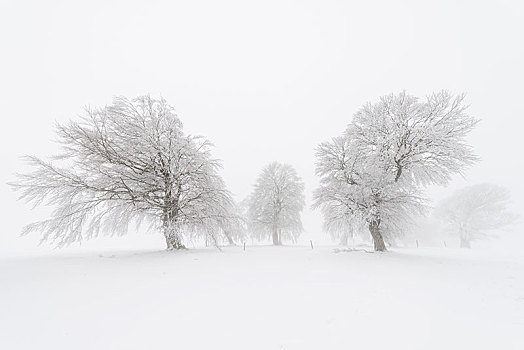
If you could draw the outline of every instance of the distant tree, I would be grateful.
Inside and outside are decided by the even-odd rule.
[[[462,173],[463,169],[477,160],[470,147],[465,141],[465,136],[477,125],[477,120],[467,114],[462,95],[454,97],[447,92],[435,93],[422,102],[404,92],[399,94],[382,97],[376,104],[368,103],[357,112],[343,135],[319,146],[316,153],[317,159],[316,173],[321,178],[321,186],[314,192],[314,207],[320,207],[325,211],[340,205],[346,206],[348,212],[366,222],[374,243],[374,250],[385,251],[384,234],[389,241],[395,232],[402,232],[402,225],[409,222],[412,213],[424,210],[422,188],[430,184],[446,184],[454,173]],[[324,215],[325,219],[332,220],[334,215]]]
[[[362,236],[362,229],[364,222],[359,216],[340,201],[330,201],[323,206],[321,210],[324,219],[323,226],[324,231],[328,232],[333,240],[338,241],[338,244],[342,246],[348,246],[350,238],[353,242],[356,236]]]
[[[435,215],[442,221],[449,232],[456,235],[460,238],[460,246],[464,248],[471,248],[471,241],[486,237],[490,231],[503,228],[515,222],[517,215],[511,212],[508,208],[510,201],[510,194],[508,190],[501,186],[490,184],[478,184],[469,186],[455,192],[454,194],[440,202],[435,209]]]
[[[262,240],[271,237],[272,241],[274,245],[281,245],[283,239],[289,239],[295,242],[300,234],[303,230],[300,214],[305,204],[304,189],[304,185],[293,167],[289,165],[276,162],[272,162],[262,170],[262,172],[257,179],[254,190],[248,200],[248,220],[251,233],[257,240]]]
[[[219,226],[220,230],[225,238],[229,245],[235,245],[240,243],[245,242],[246,235],[248,230],[247,228],[247,224],[245,203],[234,203],[228,208],[229,214],[224,218],[226,219],[220,221]]]
[[[213,234],[218,223],[228,219],[231,198],[218,171],[221,166],[219,162],[211,157],[210,150],[211,145],[205,138],[184,135],[181,122],[172,107],[164,99],[156,100],[147,95],[130,100],[123,97],[115,98],[112,105],[98,109],[86,109],[86,115],[79,120],[56,126],[62,153],[52,158],[55,162],[47,162],[35,157],[26,157],[34,172],[18,175],[19,181],[11,185],[20,193],[20,198],[34,205],[46,204],[55,208],[50,219],[28,225],[23,232],[43,231],[43,240],[50,240],[60,246],[97,236],[102,231],[114,234],[125,234],[131,221],[139,225],[145,222],[162,230],[168,250],[184,248],[183,234]]]

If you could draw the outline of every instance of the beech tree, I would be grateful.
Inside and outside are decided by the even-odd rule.
[[[267,239],[270,236],[274,245],[281,245],[283,239],[289,239],[295,242],[303,230],[300,214],[303,209],[305,204],[304,189],[304,185],[293,167],[289,165],[276,162],[272,162],[263,169],[256,182],[254,190],[248,199],[248,216],[249,228],[253,237],[259,240]]]
[[[408,223],[413,212],[421,212],[423,208],[423,198],[414,186],[404,187],[398,186],[385,175],[381,168],[375,168],[368,157],[354,146],[354,141],[345,136],[335,138],[330,142],[322,143],[317,150],[317,165],[316,172],[321,178],[321,186],[314,193],[313,198],[314,202],[313,208],[320,207],[323,215],[325,228],[339,227],[340,222],[347,222],[351,220],[354,224],[363,223],[367,226],[373,240],[375,250],[382,251],[386,250],[385,239],[392,241],[395,235]]]
[[[511,212],[508,207],[510,202],[510,193],[506,188],[492,184],[476,184],[459,190],[439,203],[435,210],[435,215],[444,223],[447,230],[451,233],[458,236],[460,240],[460,246],[463,248],[470,248],[472,241],[486,237],[493,230],[500,229],[508,226],[516,221],[517,215]]]
[[[221,165],[210,153],[211,143],[204,138],[184,134],[181,122],[174,110],[164,99],[154,99],[149,96],[142,96],[131,100],[124,97],[115,98],[110,106],[97,109],[87,109],[85,115],[78,120],[56,126],[59,142],[62,152],[48,162],[32,156],[26,158],[34,170],[30,173],[18,175],[18,181],[11,186],[21,193],[20,198],[36,206],[42,204],[53,206],[54,210],[50,218],[27,226],[23,232],[40,231],[44,234],[42,240],[49,240],[60,246],[97,236],[102,232],[112,234],[123,234],[127,232],[129,223],[133,222],[140,226],[144,223],[162,230],[168,249],[184,249],[183,234],[214,235],[217,225],[230,217],[231,197],[218,172]]]
[[[350,237],[353,241],[356,236],[361,236],[361,228],[364,222],[357,214],[340,201],[336,201],[334,200],[327,203],[323,206],[321,211],[324,219],[323,228],[325,231],[329,233],[332,239],[338,241],[338,244],[342,246],[348,246]]]
[[[314,193],[314,207],[328,208],[340,205],[345,206],[350,213],[366,222],[374,243],[374,250],[385,251],[384,237],[402,231],[402,225],[409,221],[413,211],[424,211],[424,199],[422,189],[429,184],[445,185],[453,174],[462,174],[465,168],[478,160],[465,138],[478,121],[466,113],[463,95],[454,96],[447,92],[434,93],[422,101],[404,92],[382,97],[378,102],[365,104],[356,114],[343,135],[320,145],[316,151],[317,161],[316,174],[320,176],[321,186]],[[325,215],[325,220],[333,220],[334,215]]]
[[[219,227],[222,234],[225,239],[229,245],[235,245],[244,242],[246,237],[247,231],[247,226],[246,213],[245,203],[233,203],[228,209],[228,214],[225,219],[220,221]]]

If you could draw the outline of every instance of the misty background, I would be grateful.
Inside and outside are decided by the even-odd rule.
[[[238,201],[249,194],[262,167],[274,160],[292,165],[305,182],[307,207],[302,216],[305,231],[301,240],[330,240],[323,232],[320,212],[309,211],[311,194],[316,185],[314,150],[318,144],[340,134],[361,105],[383,95],[404,90],[422,98],[434,91],[446,89],[453,93],[466,92],[469,113],[482,120],[469,139],[482,161],[467,171],[466,179],[456,178],[448,188],[429,188],[430,197],[438,201],[463,185],[485,182],[500,184],[511,189],[514,211],[521,213],[524,203],[522,147],[524,62],[524,5],[518,1],[477,2],[473,1],[444,1],[427,3],[418,1],[368,1],[364,2],[320,1],[267,1],[256,3],[225,1],[205,1],[121,1],[68,2],[64,1],[0,1],[0,108],[2,115],[0,188],[2,221],[0,251],[32,249],[40,237],[18,238],[22,226],[41,217],[45,209],[30,210],[5,183],[14,180],[14,174],[27,169],[18,157],[27,153],[45,158],[56,153],[54,122],[65,122],[82,114],[85,106],[99,107],[110,103],[114,95],[123,95],[131,98],[140,95],[162,96],[177,109],[187,133],[206,136],[215,144],[213,155],[223,161],[222,176]],[[507,244],[524,238],[514,233],[504,238]],[[130,244],[128,239],[121,239],[117,245]]]

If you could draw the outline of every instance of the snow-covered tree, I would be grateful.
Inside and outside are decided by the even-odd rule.
[[[226,219],[220,221],[219,227],[221,232],[223,236],[226,240],[229,245],[235,245],[240,243],[245,242],[247,231],[248,231],[247,227],[246,210],[247,212],[246,203],[240,202],[242,203],[234,203],[228,208],[229,214],[224,218]]]
[[[424,102],[405,93],[384,96],[375,104],[368,103],[357,112],[343,135],[319,146],[317,150],[317,174],[321,179],[321,186],[314,193],[314,207],[321,207],[325,213],[328,207],[346,206],[346,211],[366,222],[374,242],[374,248],[378,251],[385,251],[384,235],[392,239],[392,235],[401,231],[403,224],[409,222],[412,212],[424,210],[422,191],[423,187],[430,184],[446,184],[453,174],[460,173],[477,159],[471,148],[465,141],[465,136],[476,126],[477,120],[467,114],[463,95],[454,97],[446,91],[430,95]],[[326,220],[332,220],[334,215],[324,215]]]
[[[204,138],[184,135],[181,122],[172,107],[163,99],[154,99],[149,96],[143,96],[131,100],[123,97],[115,98],[111,105],[100,109],[87,109],[85,115],[79,120],[56,126],[62,152],[50,162],[34,157],[27,158],[34,171],[27,174],[19,174],[19,181],[11,185],[21,193],[20,197],[35,206],[45,204],[54,207],[51,218],[27,226],[23,232],[43,231],[43,240],[50,240],[60,246],[97,236],[101,232],[116,234],[125,234],[131,221],[139,225],[145,223],[162,230],[168,250],[184,248],[183,235],[197,235],[214,234],[218,223],[227,219],[230,212],[231,198],[218,171],[222,165],[210,155],[211,144]]]
[[[373,239],[375,250],[381,251],[386,250],[384,236],[389,241],[393,241],[394,237],[409,220],[411,213],[423,210],[423,200],[415,187],[411,186],[405,188],[399,186],[380,168],[375,168],[376,164],[353,144],[356,142],[345,135],[326,143],[322,143],[317,150],[317,164],[316,173],[321,177],[321,186],[314,193],[314,208],[320,207],[324,218],[324,227],[335,227],[350,217],[352,222],[358,225],[365,222]]]
[[[362,236],[362,228],[365,222],[345,205],[339,201],[328,201],[321,209],[322,215],[324,219],[323,227],[324,231],[328,232],[333,240],[338,241],[339,245],[348,247],[350,238],[353,242],[356,236]]]
[[[256,240],[264,240],[270,236],[274,245],[281,245],[283,239],[289,239],[295,242],[303,230],[300,214],[303,209],[305,204],[304,189],[304,185],[293,167],[289,165],[276,162],[272,162],[263,169],[257,180],[252,193],[248,199],[248,220],[250,232]]]
[[[491,231],[503,228],[515,222],[517,215],[511,212],[508,208],[510,201],[510,193],[506,188],[492,184],[476,184],[457,191],[449,197],[440,202],[435,209],[435,216],[443,222],[447,230],[460,238],[460,246],[464,248],[471,248],[471,241],[485,237]]]

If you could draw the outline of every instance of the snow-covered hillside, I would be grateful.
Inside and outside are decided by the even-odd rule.
[[[524,261],[523,257],[488,254],[481,250],[399,248],[387,253],[370,253],[363,251],[335,251],[333,247],[286,246],[282,247],[257,246],[244,250],[240,247],[197,249],[182,252],[148,251],[121,251],[98,253],[66,250],[50,255],[0,258],[0,349],[352,349],[375,348],[400,349],[524,349]]]

